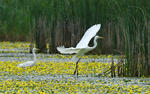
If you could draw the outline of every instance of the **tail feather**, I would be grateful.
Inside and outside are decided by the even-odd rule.
[[[57,49],[60,53],[65,54],[71,54],[79,52],[78,51],[78,49],[72,47],[68,48],[63,47],[65,46],[59,46],[61,47],[57,47]]]

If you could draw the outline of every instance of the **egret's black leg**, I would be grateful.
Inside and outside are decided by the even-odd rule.
[[[75,67],[74,76],[77,72],[77,78],[78,76],[78,62],[79,62],[81,58],[80,57],[76,63],[76,69]]]

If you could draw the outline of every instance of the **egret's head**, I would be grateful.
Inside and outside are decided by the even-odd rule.
[[[37,48],[33,48],[32,51],[33,52],[34,52],[35,54],[36,50],[39,50]]]
[[[103,37],[97,36],[95,36],[96,39],[101,38],[99,39],[103,39]]]

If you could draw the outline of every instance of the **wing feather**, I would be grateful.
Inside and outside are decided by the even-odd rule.
[[[63,47],[65,46],[59,46],[61,47],[57,47],[57,49],[60,53],[65,54],[69,54],[78,53],[78,52],[80,49],[72,47],[68,48]]]
[[[88,47],[88,45],[90,41],[96,34],[99,30],[101,26],[101,24],[96,24],[98,25],[94,25],[87,30],[84,35],[80,41],[77,45],[76,48],[84,48]]]

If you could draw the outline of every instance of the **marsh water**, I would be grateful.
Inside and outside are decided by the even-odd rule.
[[[13,61],[11,60],[17,61],[21,61],[19,62],[33,60],[33,55],[29,53],[0,53],[0,60],[3,61]],[[37,58],[37,61],[41,61],[46,62],[46,61],[57,62],[67,62],[71,61],[71,58],[67,58],[68,55],[49,54],[36,54]],[[80,61],[83,62],[103,62],[107,63],[113,61],[111,60],[113,59],[104,57],[102,58],[92,58],[88,57],[90,58],[81,58]],[[114,60],[113,58],[114,62],[118,62],[118,59],[114,58]],[[62,56],[64,57],[66,58],[62,58]]]
[[[64,80],[71,79],[75,79],[79,81],[93,81],[91,82],[96,83],[96,80],[100,80],[104,82],[104,84],[111,85],[112,83],[115,84],[121,83],[119,82],[123,81],[127,84],[125,85],[131,85],[146,86],[150,86],[150,78],[146,78],[126,77],[117,77],[113,78],[109,77],[99,77],[91,75],[85,76],[79,75],[78,79],[75,75],[26,75],[22,76],[14,75],[7,75],[5,76],[0,76],[0,79],[6,80],[10,80],[17,79],[23,81],[33,80],[37,81],[46,80],[59,80],[66,79]],[[28,49],[22,50],[24,49],[13,49],[18,53],[13,52],[9,53],[4,51],[12,51],[9,49],[0,49],[0,51],[3,51],[0,54],[0,61],[17,61],[21,62],[28,61],[33,59],[32,54],[26,52],[22,52],[24,51]],[[71,61],[71,58],[63,55],[53,54],[37,54],[37,62],[40,61],[45,62],[49,61],[54,63],[57,62],[67,62]],[[110,58],[102,57],[97,58],[93,56],[95,58],[91,58],[89,55],[89,58],[81,58],[80,62],[97,62],[101,63],[102,62],[107,63],[111,63],[112,59]],[[113,60],[117,63],[119,60],[120,59],[114,58]],[[19,52],[20,50],[21,52]]]

